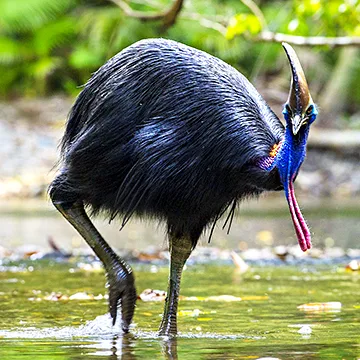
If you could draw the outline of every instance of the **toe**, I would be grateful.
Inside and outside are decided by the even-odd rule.
[[[121,302],[121,308],[122,324],[122,328],[124,332],[128,332],[129,330],[129,326],[132,320],[134,313],[135,309],[135,305],[137,297],[135,287],[131,287],[126,290],[126,291],[123,296]]]
[[[125,333],[129,332],[129,328],[134,314],[136,299],[137,298],[136,293],[133,274],[132,273],[124,273],[124,271],[117,271],[113,269],[107,273],[109,288],[109,308],[110,314],[112,318],[113,325],[115,325],[117,317],[117,311],[119,306],[121,305],[122,328]]]

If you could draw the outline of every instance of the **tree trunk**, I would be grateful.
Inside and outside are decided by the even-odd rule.
[[[337,127],[337,119],[346,109],[348,94],[350,90],[350,86],[355,68],[354,64],[358,53],[358,48],[354,47],[345,47],[340,50],[340,55],[336,65],[318,101],[320,109],[320,113],[318,125],[325,127]]]

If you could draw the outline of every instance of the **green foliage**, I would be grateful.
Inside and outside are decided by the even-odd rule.
[[[107,0],[3,0],[0,4],[0,72],[5,75],[0,77],[0,95],[7,96],[12,94],[23,95],[45,95],[52,91],[63,91],[76,95],[79,85],[86,82],[90,75],[108,59],[125,47],[143,38],[160,36],[172,38],[208,51],[223,58],[230,63],[236,64],[241,57],[241,42],[230,44],[221,33],[203,26],[197,19],[178,19],[177,24],[169,29],[166,33],[161,32],[160,22],[142,22],[137,19],[125,16],[122,10]],[[233,14],[236,0],[226,2],[211,0],[210,3],[203,1],[187,4],[188,12],[213,17],[220,13]],[[162,11],[172,3],[168,0],[156,0],[147,4],[138,2],[131,4],[135,10],[153,12]]]
[[[271,44],[254,43],[251,39],[255,39],[263,30],[306,36],[360,36],[360,0],[330,0],[252,1],[260,5],[265,20],[261,20],[240,0],[207,0],[185,1],[184,6],[174,26],[162,33],[160,21],[144,22],[128,16],[110,0],[0,0],[0,96],[25,95],[46,95],[54,91],[76,94],[92,73],[108,59],[125,47],[140,39],[159,36],[173,39],[204,50],[223,59],[254,80],[260,72],[277,73],[282,70],[282,63],[278,61],[282,46]],[[323,48],[319,51],[327,54],[321,59],[325,64],[318,73],[316,64],[309,70],[308,74],[315,74],[320,82],[326,81],[337,61],[337,51]],[[163,11],[171,5],[172,0],[128,0],[133,10],[151,13]],[[352,104],[359,104],[359,90],[349,92]],[[359,71],[355,71],[352,83],[355,89],[360,80]],[[326,87],[323,83],[316,86],[320,89]],[[349,104],[348,108],[355,112],[353,105]]]
[[[252,14],[248,14],[243,13],[235,15],[230,21],[227,29],[226,38],[231,39],[238,35],[242,35],[245,33],[250,33],[251,35],[255,35],[259,33],[262,29],[261,23],[257,17]]]
[[[70,8],[73,3],[73,0],[63,0],[59,1],[49,0],[4,0],[0,2],[0,27],[4,33],[10,34],[15,33],[19,34],[22,33],[26,33],[40,28],[51,21],[54,21],[66,11]]]
[[[357,0],[333,0],[329,1],[323,0],[295,0],[293,6],[293,13],[295,15],[288,25],[288,31],[301,35],[305,35],[342,36],[347,35],[352,36],[360,36],[360,2]]]
[[[275,31],[280,31],[292,34],[307,36],[360,36],[360,0],[294,0],[290,2],[268,2],[262,10],[265,14],[270,12],[272,16],[266,16],[270,28]],[[262,30],[261,25],[257,17],[249,12],[250,10],[246,8],[246,12],[242,12],[235,15],[228,24],[227,33],[228,38],[232,38],[237,35],[243,35],[247,33],[251,35],[256,35]],[[281,17],[275,15],[281,11]]]
[[[69,0],[56,1],[50,0],[5,0],[0,3],[0,71],[3,75],[0,79],[0,94],[5,95],[11,92],[26,94],[42,94],[46,91],[49,78],[66,62],[62,56],[61,52],[56,52],[64,46],[74,40],[75,34],[71,19],[66,17],[67,12],[74,6],[73,1]]]

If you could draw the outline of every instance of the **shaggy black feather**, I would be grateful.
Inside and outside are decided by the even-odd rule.
[[[62,160],[59,174],[50,187],[50,193],[53,200],[71,204],[80,199],[96,213],[101,210],[107,211],[111,219],[118,215],[123,216],[123,225],[134,215],[149,216],[166,221],[170,233],[178,236],[189,235],[195,245],[204,228],[215,220],[230,206],[230,222],[237,203],[244,197],[258,194],[265,190],[277,190],[281,185],[277,169],[268,172],[256,166],[256,160],[268,156],[273,145],[279,143],[284,133],[283,125],[248,80],[236,70],[222,61],[208,54],[173,41],[161,39],[151,39],[138,42],[122,51],[111,59],[95,73],[85,86],[70,113],[61,146]]]

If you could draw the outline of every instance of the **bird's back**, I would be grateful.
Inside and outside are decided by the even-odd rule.
[[[198,212],[200,217],[211,217],[234,198],[251,193],[251,186],[247,183],[247,165],[260,158],[268,156],[272,147],[280,141],[283,133],[283,126],[248,80],[233,68],[222,61],[208,54],[173,41],[161,39],[142,40],[125,49],[111,59],[93,75],[78,98],[70,114],[62,145],[64,163],[67,169],[69,187],[81,193],[85,200],[96,209],[104,208],[112,212],[130,215],[134,212],[165,217],[186,217],[189,211]]]

